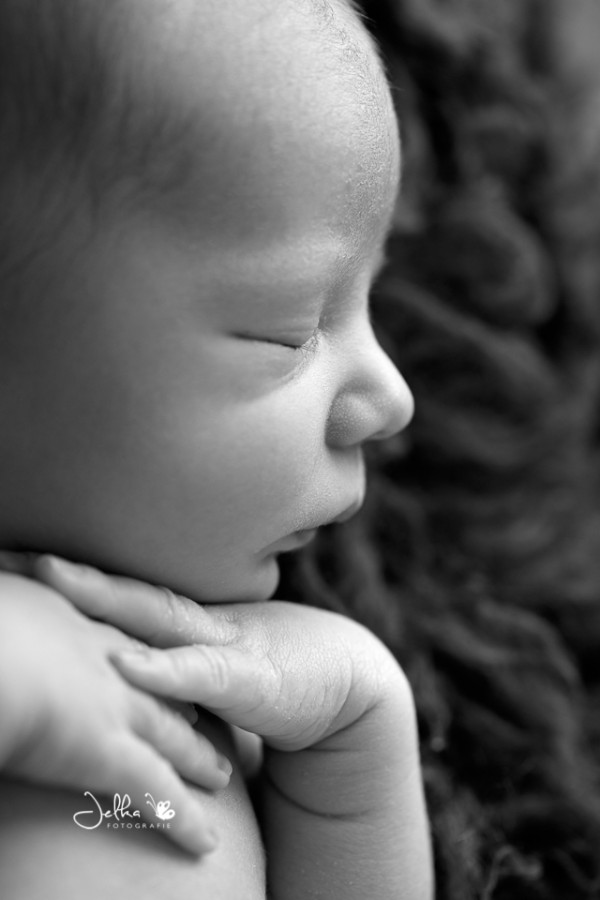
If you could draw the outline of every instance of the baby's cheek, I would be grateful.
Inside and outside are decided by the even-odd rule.
[[[245,463],[249,481],[254,486],[254,490],[262,496],[261,504],[280,514],[293,505],[295,509],[310,488],[316,472],[321,467],[324,450],[324,444],[319,423],[303,416],[290,405],[265,418],[248,432],[246,446],[247,454]]]
[[[322,469],[324,452],[323,427],[316,414],[310,415],[300,397],[292,396],[280,397],[254,405],[238,420],[225,452],[230,477],[238,486],[233,496],[230,487],[227,491],[237,507],[238,516],[248,518],[255,533],[266,535],[269,541],[293,530],[299,511],[314,490],[315,477]]]

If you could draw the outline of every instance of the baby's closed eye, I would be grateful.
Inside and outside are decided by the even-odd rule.
[[[312,352],[317,349],[320,342],[321,332],[319,324],[309,332],[306,331],[301,334],[285,334],[274,336],[269,335],[261,336],[244,332],[237,333],[235,336],[240,339],[284,348],[295,351]]]

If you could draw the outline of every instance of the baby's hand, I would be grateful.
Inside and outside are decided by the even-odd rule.
[[[110,794],[130,794],[143,819],[155,823],[153,811],[143,800],[146,792],[159,799],[168,798],[176,814],[165,833],[185,849],[194,853],[209,851],[217,844],[206,820],[206,814],[178,775],[211,790],[227,785],[231,766],[216,753],[209,741],[191,728],[189,710],[180,714],[164,702],[127,682],[110,662],[111,655],[134,648],[138,643],[112,626],[90,620],[50,588],[19,575],[1,573],[0,580],[0,768],[2,774],[34,782]]]
[[[404,699],[411,695],[403,675],[391,655],[372,634],[356,623],[333,613],[280,601],[199,606],[188,599],[131,579],[106,575],[90,567],[70,564],[52,557],[38,557],[31,573],[65,596],[86,615],[103,620],[144,641],[169,649],[158,649],[147,646],[115,647],[110,658],[131,683],[155,695],[201,704],[230,723],[260,735],[270,747],[294,752],[309,747],[354,723],[391,693],[400,691]]]
[[[267,852],[270,896],[292,900],[316,896],[354,900],[377,893],[379,900],[429,900],[433,893],[430,845],[420,769],[414,703],[406,678],[387,649],[365,628],[337,614],[278,601],[200,606],[167,590],[45,557],[33,562],[34,574],[63,594],[88,615],[108,621],[143,641],[171,649],[118,652],[114,656],[115,665],[136,686],[156,694],[200,703],[228,722],[263,737],[266,750],[257,797]]]

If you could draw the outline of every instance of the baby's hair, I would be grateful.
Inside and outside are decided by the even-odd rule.
[[[33,0],[6,0],[0,6],[0,246],[3,279],[29,264],[35,251],[63,226],[75,196],[80,204],[82,184],[89,180],[91,158],[98,153],[99,126],[106,107],[108,89],[106,55],[102,46],[107,40],[114,3],[84,4],[79,2],[37,3]]]
[[[135,22],[124,0],[105,0],[101,3],[61,0],[39,4],[36,0],[4,0],[0,6],[0,285],[12,276],[18,276],[30,266],[37,253],[61,234],[73,214],[86,210],[92,218],[117,195],[121,203],[142,196],[147,200],[172,189],[187,176],[187,149],[185,117],[169,114],[169,109],[144,82],[144,62],[137,66],[130,49]]]
[[[62,234],[74,214],[90,222],[114,202],[153,206],[183,195],[198,164],[198,145],[190,136],[204,126],[163,97],[153,71],[157,60],[143,50],[141,5],[123,0],[103,0],[97,3],[84,0],[4,0],[0,5],[0,295],[4,304],[35,261],[36,255]],[[350,65],[365,66],[365,55],[353,50],[354,38],[344,27],[344,12],[360,18],[355,0],[303,0],[306,13],[320,19],[323,40],[342,49]],[[198,4],[198,12],[209,17],[212,3]],[[209,129],[204,127],[203,140],[210,141]],[[78,225],[81,241],[87,232]],[[375,43],[365,29],[369,42],[375,50]]]

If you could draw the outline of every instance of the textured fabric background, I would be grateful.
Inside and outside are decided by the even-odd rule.
[[[435,841],[438,897],[447,900],[576,900],[600,897],[600,576],[598,478],[600,358],[600,153],[600,8],[596,2],[573,0],[365,0],[362,7],[381,43],[402,124],[405,172],[390,249],[390,264],[373,297],[374,316],[382,340],[413,388],[418,410],[409,431],[389,446],[372,447],[369,501],[359,518],[345,526],[330,528],[300,559],[288,563],[279,594],[341,610],[365,622],[391,646],[411,678],[418,707],[425,781]]]

